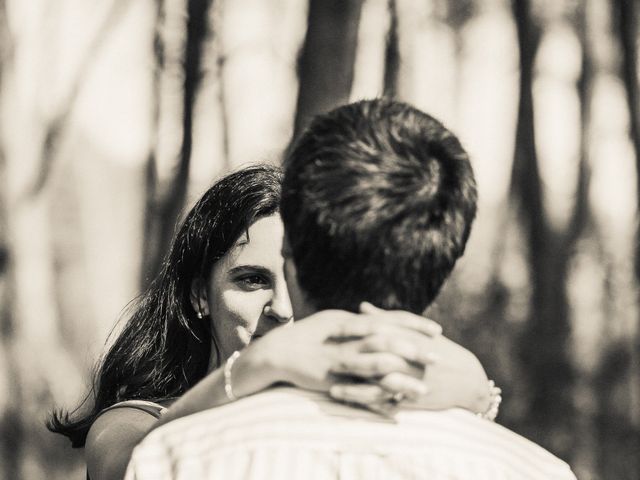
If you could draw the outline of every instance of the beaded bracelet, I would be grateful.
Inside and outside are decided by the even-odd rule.
[[[232,402],[238,399],[233,392],[232,383],[231,370],[235,362],[240,355],[240,351],[234,351],[230,357],[227,360],[224,367],[225,392],[228,399]]]
[[[494,421],[498,414],[499,409],[502,399],[501,395],[502,391],[499,387],[496,386],[494,380],[489,380],[488,383],[490,399],[490,403],[488,409],[484,412],[477,413],[478,416],[482,418],[487,420]]]

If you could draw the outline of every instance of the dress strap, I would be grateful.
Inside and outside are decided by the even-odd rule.
[[[99,416],[108,411],[119,408],[134,408],[148,413],[158,419],[167,408],[159,404],[154,402],[142,400],[126,400],[115,404],[102,410],[98,415]]]

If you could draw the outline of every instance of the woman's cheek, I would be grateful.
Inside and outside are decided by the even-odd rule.
[[[223,300],[229,321],[234,322],[234,327],[246,329],[248,334],[248,340],[255,330],[258,324],[266,303],[266,295],[261,291],[247,292],[236,290],[227,290],[223,296]]]

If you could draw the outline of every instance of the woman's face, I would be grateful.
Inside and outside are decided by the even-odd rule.
[[[251,225],[247,233],[242,235],[228,253],[213,265],[206,291],[206,305],[201,304],[199,308],[205,313],[209,313],[212,324],[212,331],[220,352],[221,358],[217,360],[212,353],[210,369],[223,362],[236,350],[240,350],[253,340],[262,336],[272,329],[292,321],[292,311],[284,276],[281,252],[283,236],[283,225],[278,214],[259,219]]]

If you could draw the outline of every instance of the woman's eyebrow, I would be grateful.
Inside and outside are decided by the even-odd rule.
[[[228,273],[231,275],[250,272],[253,273],[261,274],[272,277],[272,271],[264,266],[258,265],[244,264],[231,268]]]

